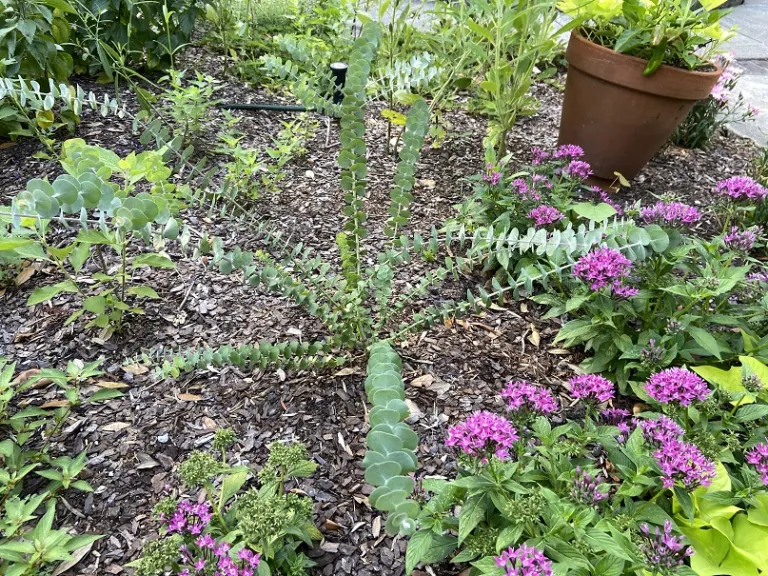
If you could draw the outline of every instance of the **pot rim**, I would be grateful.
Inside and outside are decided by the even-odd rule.
[[[571,38],[575,38],[579,41],[589,44],[597,50],[624,58],[647,65],[648,60],[639,57],[621,53],[614,50],[593,42],[580,33],[580,29],[576,28],[571,33]],[[714,67],[715,71],[703,71],[689,70],[672,66],[663,63],[654,74],[657,73],[663,69],[669,71],[669,73],[684,73],[688,75],[694,75],[702,78],[707,77],[715,76],[719,77],[723,71],[723,67],[714,62],[708,60],[707,63]],[[650,78],[654,75],[652,75],[644,78]]]

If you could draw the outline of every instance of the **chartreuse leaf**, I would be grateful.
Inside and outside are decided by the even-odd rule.
[[[617,214],[616,209],[606,203],[595,204],[587,202],[572,205],[572,211],[582,218],[596,222],[602,222]]]

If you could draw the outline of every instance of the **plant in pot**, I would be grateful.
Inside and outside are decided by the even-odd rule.
[[[696,102],[709,96],[723,70],[709,60],[721,42],[730,35],[718,23],[726,11],[717,9],[725,0],[708,0],[699,5],[693,0],[563,0],[558,7],[579,23],[571,35],[566,54],[569,65],[560,129],[559,142],[581,146],[599,184],[608,185],[616,179],[615,172],[632,179],[663,145]]]

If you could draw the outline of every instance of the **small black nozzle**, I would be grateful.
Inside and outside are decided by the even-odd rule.
[[[329,65],[334,79],[334,83],[333,104],[340,104],[343,100],[344,96],[343,91],[345,85],[348,66],[346,63],[340,62],[336,62]]]

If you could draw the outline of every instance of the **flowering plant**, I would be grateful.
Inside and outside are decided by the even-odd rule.
[[[761,322],[768,304],[761,294],[762,276],[750,274],[751,267],[737,248],[746,241],[744,232],[735,233],[728,241],[717,238],[709,242],[680,235],[681,223],[694,213],[682,205],[662,203],[653,208],[653,217],[670,230],[669,245],[666,250],[651,255],[643,261],[630,261],[619,249],[606,246],[596,248],[575,262],[571,269],[571,279],[550,288],[550,292],[533,296],[533,300],[551,307],[544,318],[568,315],[569,319],[558,332],[555,342],[563,342],[566,347],[582,345],[594,354],[581,365],[589,373],[606,372],[613,375],[623,392],[629,384],[642,396],[640,382],[656,370],[686,363],[693,365],[734,358],[744,350],[744,337],[760,340],[755,327]],[[722,329],[726,324],[739,330]]]
[[[581,216],[588,218],[594,210],[591,203],[575,202],[584,191],[597,196],[601,203],[601,220],[613,215],[619,211],[604,192],[589,188],[585,181],[592,173],[590,165],[582,160],[584,151],[577,145],[562,145],[551,151],[535,148],[531,150],[531,162],[519,171],[511,173],[509,169],[509,158],[488,162],[485,173],[469,179],[475,184],[474,192],[460,208],[460,218],[452,224],[463,224],[471,228],[487,226],[499,230],[519,229],[526,230],[531,227],[547,229],[562,229],[570,220],[567,216],[571,210],[576,217]]]
[[[720,27],[719,20],[728,12],[715,9],[726,0],[708,0],[697,3],[690,0],[562,0],[558,5],[563,12],[582,22],[581,32],[589,40],[618,52],[649,60],[643,74],[651,75],[663,64],[693,70],[708,66],[710,57],[719,44],[730,36]]]
[[[648,419],[657,426],[626,428],[624,439],[616,439],[622,423],[631,422],[629,413],[612,408],[603,412],[613,425],[600,424],[589,418],[579,422],[569,419],[554,428],[547,417],[564,417],[551,390],[529,382],[511,382],[501,392],[508,411],[507,418],[489,413],[476,414],[449,429],[447,445],[459,451],[457,479],[423,478],[422,489],[432,494],[418,518],[419,529],[410,539],[406,557],[407,573],[419,563],[435,563],[451,555],[454,563],[471,562],[474,573],[497,576],[507,575],[546,576],[574,573],[627,576],[645,568],[658,574],[685,574],[692,553],[671,512],[676,490],[683,490],[697,480],[703,485],[712,481],[711,460],[696,455],[697,447],[691,443],[685,444],[687,452],[674,461],[668,442],[682,442],[683,427]],[[576,402],[589,404],[592,409],[615,398],[612,384],[598,376],[572,378],[569,383],[570,395]],[[684,466],[686,453],[693,453],[702,470]],[[465,444],[454,440],[470,429],[476,441]],[[500,441],[506,449],[500,458],[495,452]],[[514,438],[508,433],[515,421]]]
[[[683,121],[676,129],[671,138],[673,144],[687,148],[695,149],[705,147],[723,126],[731,122],[753,121],[759,113],[758,109],[751,105],[745,104],[743,96],[740,92],[734,99],[734,90],[743,70],[733,63],[733,56],[729,54],[718,54],[712,60],[720,65],[723,72],[709,97],[697,102]]]
[[[768,188],[748,176],[736,176],[717,182],[714,191],[716,202],[716,213],[722,225],[723,233],[732,232],[731,225],[736,224],[745,227],[755,224],[764,225],[768,220]]]
[[[194,452],[180,465],[179,474],[187,491],[202,488],[197,499],[168,497],[155,507],[160,526],[161,538],[147,546],[141,558],[133,563],[137,576],[165,575],[182,576],[265,576],[272,574],[303,575],[313,564],[299,549],[303,542],[308,545],[322,536],[312,522],[313,506],[309,498],[286,492],[285,485],[288,480],[309,476],[315,471],[316,464],[308,460],[306,448],[300,444],[273,443],[269,447],[269,458],[258,474],[261,485],[260,489],[252,488],[240,493],[252,474],[249,467],[227,465],[227,448],[237,440],[231,430],[216,430],[212,449],[220,458],[205,452]],[[220,480],[218,489],[214,488],[214,479]]]

